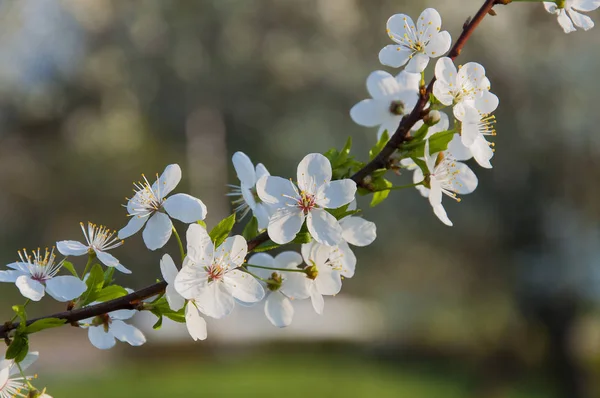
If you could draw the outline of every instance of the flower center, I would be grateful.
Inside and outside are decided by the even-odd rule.
[[[134,214],[143,216],[161,209],[163,203],[163,199],[160,190],[160,183],[156,183],[156,189],[155,191],[147,179],[144,174],[142,174],[143,180],[134,184],[135,195],[131,200],[131,206]],[[157,181],[160,179],[157,173]]]
[[[317,266],[311,260],[312,264],[312,265],[304,269],[304,270],[306,274],[309,279],[314,280],[318,277],[319,272]]]
[[[404,115],[405,107],[404,103],[402,101],[396,100],[398,101],[393,101],[391,102],[389,110],[391,114],[396,115]]]
[[[225,269],[220,265],[218,264],[213,264],[205,268],[206,272],[207,270],[208,276],[208,282],[218,281],[222,279],[224,274]]]
[[[300,191],[300,197],[297,202],[297,205],[303,212],[306,216],[314,207],[315,209],[315,200],[316,202],[315,196],[304,191]]]

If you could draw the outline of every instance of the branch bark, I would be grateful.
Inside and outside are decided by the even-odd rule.
[[[426,89],[422,92],[418,101],[411,113],[403,118],[395,132],[380,153],[360,170],[350,178],[360,186],[368,188],[365,178],[378,169],[386,168],[391,155],[410,137],[409,133],[414,124],[427,114],[426,106],[433,88],[435,77],[433,77]],[[141,301],[163,293],[167,285],[165,281],[161,281],[125,296],[95,305],[32,319],[27,321],[27,326],[40,319],[53,318],[64,319],[69,323],[74,323],[81,320],[123,309],[137,309]],[[474,17],[463,26],[463,31],[447,55],[453,60],[459,56],[464,46],[482,20],[492,9],[496,4],[508,4],[511,0],[486,0]],[[256,247],[269,239],[267,233],[263,232],[248,242],[248,252],[253,251]],[[0,326],[0,339],[6,339],[10,331],[15,329],[19,326],[19,322],[14,323],[8,322]]]

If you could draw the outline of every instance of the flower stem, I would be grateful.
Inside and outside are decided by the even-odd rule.
[[[263,282],[268,283],[268,280],[260,277],[257,275],[253,273],[248,270],[244,266],[240,267],[247,273],[257,279],[263,281]]]
[[[85,267],[83,274],[81,275],[81,279],[83,280],[90,269],[94,260],[95,260],[96,256],[95,252],[91,251],[88,255],[88,260]]]
[[[263,269],[276,271],[291,272],[300,272],[304,273],[305,271],[302,269],[294,269],[278,268],[262,266],[249,264],[245,264],[246,267],[251,267]]]
[[[27,299],[24,304],[23,307],[24,308],[26,308],[28,304],[29,304],[31,300],[29,299]],[[18,318],[18,316],[16,313],[11,320],[10,322],[12,323],[13,322]]]
[[[15,363],[20,373],[27,385],[30,390],[34,391],[36,390],[35,388],[30,382],[29,378],[23,373],[23,369],[21,368],[20,363],[19,363],[15,361]]]
[[[178,243],[179,248],[182,261],[183,262],[186,256],[184,249],[184,247],[181,239],[174,225],[173,225],[172,229],[176,239]]]

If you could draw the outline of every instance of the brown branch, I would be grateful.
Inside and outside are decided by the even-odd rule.
[[[422,119],[427,113],[426,106],[435,81],[435,76],[427,86],[425,92],[421,94],[417,103],[411,113],[402,119],[396,131],[382,150],[374,159],[351,177],[359,186],[368,187],[364,179],[377,169],[386,168],[390,157],[409,137],[409,132],[416,122]],[[167,285],[165,281],[161,281],[135,292],[116,299],[86,307],[28,320],[27,325],[41,319],[52,318],[64,319],[69,323],[73,324],[84,319],[124,309],[137,309],[139,304],[143,300],[163,293]],[[496,4],[508,4],[511,0],[486,0],[474,17],[464,25],[462,33],[448,54],[453,60],[457,57],[477,26]],[[248,252],[252,251],[259,245],[268,240],[268,234],[264,232],[248,242]],[[19,326],[18,322],[14,323],[8,322],[0,327],[0,339],[6,339],[10,331],[15,329]]]

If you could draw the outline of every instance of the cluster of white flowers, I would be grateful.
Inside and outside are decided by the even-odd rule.
[[[24,305],[12,307],[21,321],[15,334],[4,336],[7,342],[26,341],[28,334],[61,324],[61,319],[46,318],[27,323],[24,308],[32,301],[40,301],[47,293],[57,301],[69,303],[69,309],[83,309],[134,292],[113,284],[112,277],[115,270],[130,275],[130,270],[108,251],[121,247],[125,240],[141,230],[144,243],[152,251],[163,248],[173,235],[178,239],[182,260],[179,268],[168,253],[160,258],[160,270],[164,279],[154,293],[165,287],[164,294],[129,301],[109,313],[87,312],[85,316],[97,315],[71,323],[88,330],[89,341],[98,349],[110,349],[118,340],[137,347],[147,342],[144,334],[136,327],[123,321],[133,318],[137,310],[150,310],[162,321],[163,315],[186,324],[188,332],[195,341],[207,339],[206,317],[219,319],[232,314],[236,301],[246,307],[264,301],[264,315],[276,327],[285,327],[291,324],[294,314],[293,300],[310,299],[316,313],[323,314],[324,297],[340,293],[343,279],[354,277],[357,260],[350,246],[367,246],[376,239],[376,225],[356,215],[357,180],[364,193],[387,191],[407,186],[395,186],[373,173],[361,181],[347,177],[366,165],[349,156],[351,144],[351,139],[343,150],[308,154],[299,162],[295,180],[270,175],[264,164],[254,165],[247,155],[237,151],[231,159],[241,185],[231,185],[235,208],[241,220],[252,211],[252,217],[241,235],[230,236],[235,216],[225,219],[209,232],[204,221],[208,210],[201,200],[184,193],[171,194],[182,178],[181,168],[171,163],[152,184],[144,175],[142,181],[134,184],[134,193],[125,206],[130,220],[119,232],[91,223],[81,225],[85,241],[65,240],[56,243],[56,248],[65,258],[57,262],[54,249],[18,251],[19,259],[0,272],[0,282],[13,282],[27,300]],[[457,68],[452,58],[443,56],[451,49],[452,40],[448,31],[441,31],[441,17],[435,9],[427,8],[415,22],[405,14],[393,15],[387,22],[387,33],[396,44],[386,46],[378,53],[382,65],[404,69],[395,75],[380,70],[370,73],[366,83],[370,98],[359,102],[350,111],[351,118],[359,125],[377,128],[377,147],[380,151],[409,114],[411,139],[404,139],[388,162],[391,169],[413,171],[413,185],[429,202],[435,215],[448,227],[452,224],[442,203],[443,195],[459,201],[458,195],[473,193],[479,183],[476,174],[463,162],[473,158],[481,167],[489,169],[494,152],[487,138],[495,135],[495,112],[500,101],[490,90],[491,84],[482,65],[471,61]],[[32,378],[21,373],[39,356],[36,352],[27,353],[28,345],[10,344],[26,351],[14,352],[0,363],[0,398],[26,396],[21,391],[26,389],[31,397],[50,397],[31,386]],[[600,0],[559,0],[543,4],[549,12],[556,14],[565,32],[593,27],[592,19],[580,13],[594,10],[600,6]],[[260,252],[247,259],[249,248],[255,249],[257,242],[266,244],[267,249],[291,243],[301,244],[299,252],[286,250],[274,256]],[[67,256],[87,256],[89,260],[80,276]],[[431,59],[436,59],[433,83],[426,87],[424,77]],[[185,245],[176,230],[172,219],[188,224]],[[11,321],[3,326],[11,330],[17,328]],[[255,242],[246,241],[247,235],[257,237]],[[73,275],[57,275],[64,269]]]

